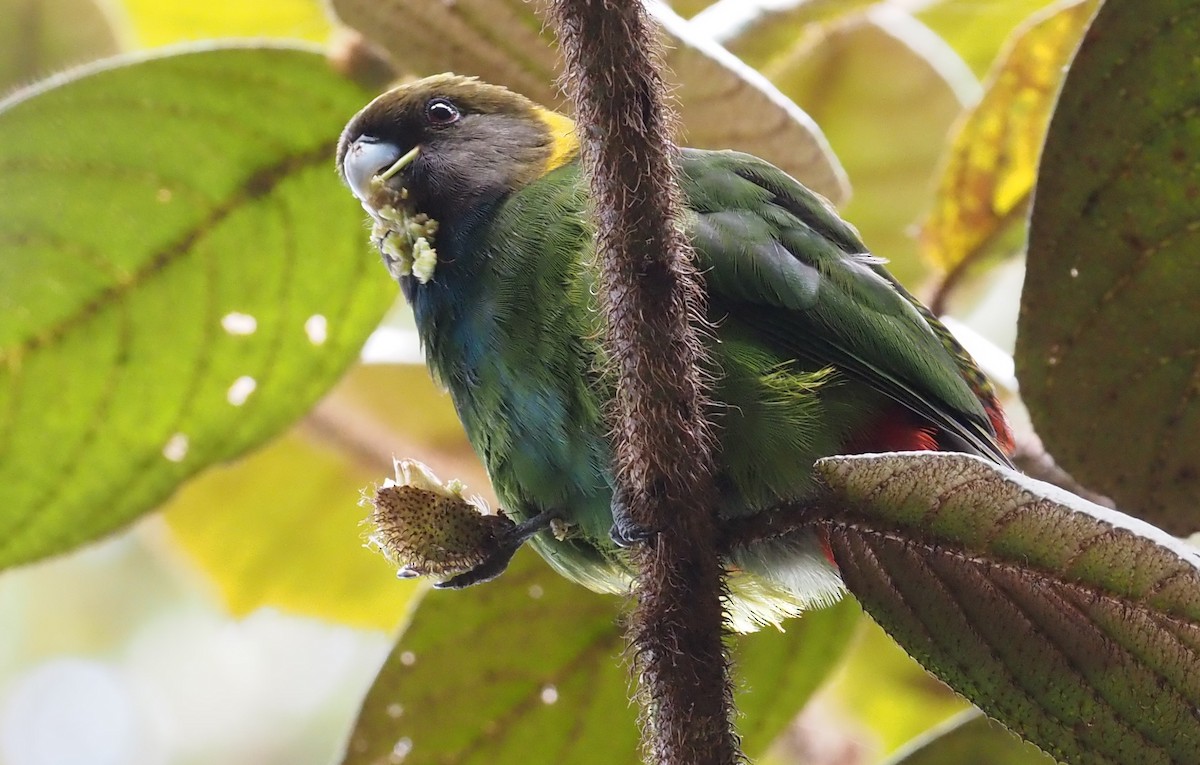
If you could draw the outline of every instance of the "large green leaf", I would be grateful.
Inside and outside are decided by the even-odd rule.
[[[1054,765],[1054,760],[1003,727],[981,715],[978,711],[970,711],[931,731],[888,761],[886,765]]]
[[[873,617],[916,659],[987,712],[1061,760],[1079,765],[1163,765],[1192,762],[1200,748],[1200,553],[1153,527],[974,456],[925,452],[828,458],[817,463],[817,471],[834,492],[827,523],[832,550],[848,587]]]
[[[421,76],[450,70],[508,87],[552,108],[562,105],[562,97],[555,83],[560,64],[557,46],[543,10],[549,0],[455,0],[332,0],[332,7],[341,20],[390,53],[401,70]],[[778,165],[835,202],[847,197],[844,175],[817,125],[761,76],[706,36],[694,34],[686,22],[662,3],[650,3],[651,10],[664,29],[668,44],[665,54],[666,69],[672,80],[683,131],[682,142],[699,148],[736,149],[756,154]]]
[[[1016,359],[1022,392],[1039,435],[1057,462],[1083,484],[1115,499],[1119,505],[1179,535],[1200,529],[1196,498],[1200,495],[1200,311],[1196,310],[1200,286],[1200,227],[1197,222],[1200,121],[1195,116],[1200,90],[1195,56],[1200,47],[1200,4],[1178,0],[1146,0],[1142,2],[1107,2],[1097,15],[1069,71],[1046,141],[1032,215],[1027,273],[1022,301]]]
[[[531,552],[522,552],[499,580],[462,592],[431,592],[423,601],[370,689],[347,745],[346,765],[389,765],[398,754],[407,765],[538,763],[638,763],[635,713],[629,698],[630,685],[621,657],[623,643],[616,621],[619,601],[589,593],[552,572]]]
[[[424,599],[366,697],[344,758],[347,765],[385,765],[400,755],[408,765],[452,763],[613,765],[638,763],[636,712],[629,698],[633,686],[622,654],[624,642],[617,622],[620,600],[592,594],[558,576],[527,551],[497,581],[462,592],[433,592]],[[859,619],[857,605],[849,601],[790,622],[786,633],[773,630],[740,637],[733,653],[741,716],[738,722],[749,754],[760,752],[778,735],[837,663]]]
[[[55,553],[119,527],[163,500],[180,481],[207,465],[238,455],[276,433],[300,416],[342,373],[395,294],[366,249],[361,214],[330,168],[333,146],[343,122],[365,99],[360,89],[332,74],[319,54],[312,50],[231,48],[116,61],[0,102],[0,416],[0,567]]]

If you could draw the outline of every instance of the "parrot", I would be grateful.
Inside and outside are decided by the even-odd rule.
[[[448,394],[504,510],[517,524],[502,553],[440,586],[464,587],[498,576],[517,548],[528,541],[559,574],[600,593],[627,593],[636,577],[630,548],[670,529],[630,531],[612,467],[613,444],[606,414],[615,389],[604,368],[603,317],[597,304],[596,248],[581,147],[573,120],[505,88],[448,72],[399,85],[373,99],[347,123],[336,147],[337,172],[372,221],[371,239],[411,307],[427,364]],[[763,159],[738,151],[676,148],[673,163],[685,208],[678,225],[691,243],[706,297],[714,450],[717,519],[733,521],[817,497],[814,461],[832,455],[919,450],[963,451],[1008,466],[1014,439],[992,385],[944,325],[893,277],[826,200]],[[809,528],[733,547],[727,554],[729,620],[738,631],[752,630],[836,601],[844,589],[827,544]]]

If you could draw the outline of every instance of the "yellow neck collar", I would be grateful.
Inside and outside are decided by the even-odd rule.
[[[537,117],[545,124],[552,138],[551,152],[543,169],[543,175],[560,167],[574,159],[579,153],[580,145],[576,134],[574,122],[569,118],[552,111],[537,106],[536,111]]]

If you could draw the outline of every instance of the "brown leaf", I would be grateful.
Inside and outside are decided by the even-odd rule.
[[[563,97],[557,87],[558,51],[551,30],[543,23],[546,0],[459,0],[449,3],[438,0],[332,0],[332,7],[340,19],[392,54],[400,70],[417,76],[449,71],[476,76],[514,90],[550,108],[563,108]],[[816,123],[765,79],[708,38],[690,32],[686,21],[661,4],[652,4],[651,9],[666,33],[665,69],[671,77],[684,134],[679,142],[699,148],[743,150],[776,164],[837,204],[849,195],[844,173]]]
[[[123,29],[106,3],[95,0],[0,0],[0,17],[5,21],[0,27],[0,96],[13,87],[27,85],[64,69],[118,53],[122,47]]]
[[[838,506],[828,524],[831,546],[848,587],[876,620],[925,666],[987,712],[1061,760],[1072,763],[1191,763],[1200,746],[1200,557],[1197,552],[1147,524],[973,456],[956,454],[905,453],[827,458],[816,469],[833,491]]]

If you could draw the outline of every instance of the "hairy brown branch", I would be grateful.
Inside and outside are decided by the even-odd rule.
[[[612,416],[619,493],[632,524],[651,533],[648,543],[635,546],[639,570],[638,603],[630,628],[644,711],[643,740],[649,758],[665,765],[729,765],[741,757],[731,725],[732,700],[723,640],[723,573],[717,549],[710,431],[700,329],[703,325],[703,295],[687,242],[678,225],[682,208],[673,170],[673,148],[653,29],[640,0],[555,0],[553,11],[567,63],[567,87],[576,108],[585,164],[590,173],[596,217],[601,306],[607,320],[606,349],[617,389]]]

